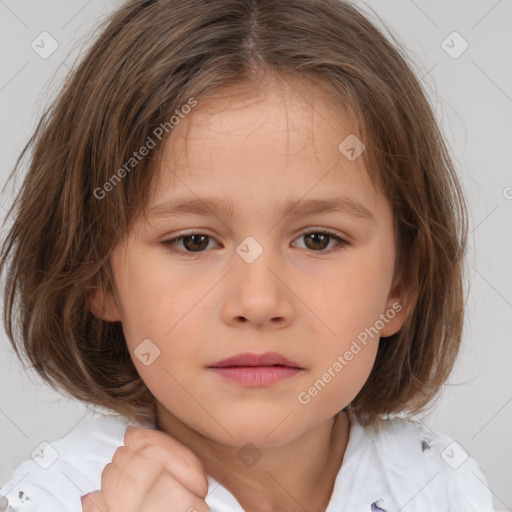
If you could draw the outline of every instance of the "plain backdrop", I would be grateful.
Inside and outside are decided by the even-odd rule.
[[[512,1],[508,0],[385,0],[356,1],[373,19],[373,11],[379,15],[405,49],[415,70],[425,87],[446,136],[470,206],[470,235],[467,262],[470,279],[462,352],[434,413],[420,418],[431,428],[449,435],[480,463],[493,494],[496,510],[512,510],[512,272],[511,268],[512,242],[512,65]],[[119,4],[119,0],[0,0],[0,41],[1,63],[0,86],[1,124],[0,178],[3,185],[44,107],[57,91],[61,79],[90,41],[89,32]],[[24,372],[2,329],[0,342],[0,485],[7,481],[15,467],[43,441],[56,440],[94,417],[94,413],[78,402],[68,399],[45,386],[35,375]],[[3,217],[13,194],[3,194],[0,198],[0,211]],[[44,48],[35,46],[44,37]]]

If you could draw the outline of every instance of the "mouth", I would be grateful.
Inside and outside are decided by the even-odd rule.
[[[250,353],[239,354],[217,362],[209,366],[209,368],[243,367],[284,367],[300,369],[304,369],[300,364],[287,358],[279,353],[272,352],[262,354]]]
[[[263,354],[245,353],[228,358],[207,367],[222,378],[247,387],[264,387],[294,376],[305,370],[296,362],[276,353],[267,353]]]

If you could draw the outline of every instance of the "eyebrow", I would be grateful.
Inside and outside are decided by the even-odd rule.
[[[375,217],[372,212],[360,203],[349,198],[341,197],[324,198],[301,200],[292,200],[285,203],[282,213],[284,218],[291,216],[305,216],[323,213],[338,212],[376,223]],[[204,215],[210,215],[216,213],[229,217],[233,217],[235,210],[232,202],[213,198],[176,198],[154,206],[149,209],[148,216],[153,218],[168,217],[170,216],[177,217],[189,214]]]

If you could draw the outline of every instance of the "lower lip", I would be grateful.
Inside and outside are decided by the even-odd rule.
[[[256,387],[265,386],[284,379],[294,376],[302,370],[298,368],[283,366],[257,366],[253,367],[210,367],[210,369],[220,376],[230,380],[233,380],[245,386]]]

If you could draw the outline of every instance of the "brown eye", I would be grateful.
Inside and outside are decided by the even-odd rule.
[[[187,250],[194,252],[204,250],[208,246],[208,242],[209,238],[207,235],[189,235],[183,237],[183,243]]]
[[[208,246],[211,237],[207,235],[201,234],[192,234],[188,235],[182,235],[178,237],[168,240],[162,242],[162,244],[170,248],[171,251],[176,252],[181,252],[198,253],[203,252]],[[184,251],[179,250],[174,248],[179,242],[183,242]]]
[[[211,236],[200,233],[193,233],[183,235],[167,240],[160,242],[172,252],[187,254],[201,254],[206,252],[209,246],[209,242],[214,240]],[[323,254],[328,254],[332,251],[339,249],[349,244],[338,236],[328,231],[323,231],[318,230],[306,232],[297,238],[304,240],[305,249]],[[332,241],[336,241],[337,244],[329,248]]]
[[[306,249],[309,249],[313,251],[325,253],[329,253],[339,247],[340,248],[345,245],[349,244],[338,236],[330,232],[326,231],[316,231],[310,231],[302,234],[298,239],[304,239],[305,243],[304,244]],[[333,239],[339,242],[334,246],[327,250],[325,250]]]
[[[329,244],[330,235],[323,233],[309,233],[303,236],[307,242],[306,243],[309,249],[317,250],[321,250],[326,248]]]

